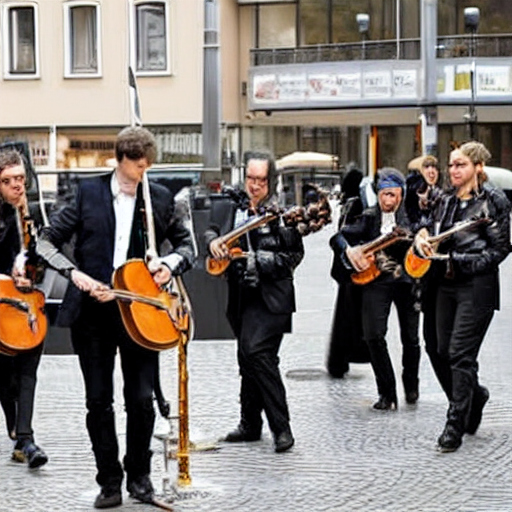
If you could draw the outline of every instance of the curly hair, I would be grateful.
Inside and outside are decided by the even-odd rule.
[[[156,142],[155,138],[151,132],[145,128],[138,126],[124,128],[118,135],[115,146],[115,153],[117,161],[121,162],[125,156],[130,160],[138,160],[142,158],[146,158],[150,166],[156,161],[157,151]]]
[[[475,165],[480,164],[485,165],[491,158],[491,154],[484,144],[480,142],[474,141],[466,142],[457,148],[464,155],[469,158],[471,162]]]
[[[18,151],[14,150],[6,150],[0,152],[0,172],[7,168],[15,166],[22,165],[23,163],[23,159],[21,155]]]

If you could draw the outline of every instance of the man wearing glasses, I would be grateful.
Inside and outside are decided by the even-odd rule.
[[[274,450],[279,453],[289,450],[294,444],[284,385],[280,375],[278,354],[284,333],[291,331],[291,321],[295,306],[293,272],[304,256],[304,250],[301,236],[295,227],[284,227],[278,218],[239,237],[239,244],[246,257],[234,259],[228,267],[228,299],[227,316],[238,342],[237,354],[241,379],[240,397],[241,417],[238,427],[224,438],[226,442],[247,442],[260,440],[262,430],[262,412],[264,411],[274,439]],[[232,199],[228,222],[223,222],[212,212],[211,227],[205,234],[206,242],[211,256],[219,261],[230,257],[229,247],[223,241],[221,225],[229,230],[241,226],[253,216],[264,212],[265,208],[276,204],[278,200],[274,196],[276,182],[274,161],[268,153],[250,153],[245,154],[245,194],[240,194],[238,202]]]
[[[11,355],[0,354],[0,400],[5,416],[9,437],[16,441],[12,457],[16,462],[27,462],[31,470],[47,463],[48,458],[42,449],[35,444],[32,423],[37,372],[43,348],[43,343],[30,350]],[[5,150],[0,153],[0,274],[13,276],[17,285],[29,287],[33,284],[23,276],[23,272],[16,263],[22,250],[17,216],[29,217],[26,193],[26,170],[21,156],[16,150]]]

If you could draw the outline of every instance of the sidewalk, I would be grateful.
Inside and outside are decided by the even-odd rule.
[[[296,273],[298,311],[294,318],[294,333],[285,337],[281,353],[281,367],[285,378],[296,444],[291,453],[275,454],[267,426],[260,442],[236,445],[219,444],[216,451],[191,453],[190,474],[193,482],[188,495],[174,501],[174,511],[245,512],[355,512],[512,512],[512,356],[511,331],[512,293],[508,285],[512,279],[512,258],[507,259],[502,272],[502,311],[496,315],[481,352],[481,380],[492,392],[479,432],[474,436],[465,436],[463,446],[452,455],[436,452],[436,440],[445,423],[446,401],[430,367],[426,354],[422,350],[420,399],[416,407],[406,405],[400,388],[398,412],[376,412],[370,407],[377,397],[373,375],[369,364],[352,365],[347,378],[335,381],[327,376],[324,366],[336,289],[329,275],[331,254],[327,242],[335,227],[330,227],[305,239],[306,257]],[[65,512],[91,511],[97,491],[94,462],[86,430],[82,381],[76,356],[45,355],[41,362],[35,419],[36,440],[51,457],[48,464],[36,472],[9,460],[12,444],[6,436],[3,415],[0,421],[0,511]],[[191,442],[216,441],[238,423],[238,380],[235,341],[191,341],[188,349],[190,432]],[[162,386],[175,414],[177,390],[176,355],[175,350],[162,353]],[[165,477],[163,445],[155,438],[152,479],[159,494]],[[393,313],[388,340],[399,381],[400,353],[396,319]],[[122,444],[124,440],[124,416],[119,372],[116,379],[116,411]],[[156,508],[134,502],[125,494],[121,511],[148,512]],[[166,421],[158,419],[156,433],[165,434],[170,430]],[[177,481],[176,460],[169,461],[171,482]]]

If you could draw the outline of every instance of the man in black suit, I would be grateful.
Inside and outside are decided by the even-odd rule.
[[[80,180],[74,201],[56,213],[38,242],[38,250],[52,267],[71,279],[73,286],[68,286],[58,321],[60,325],[71,325],[72,344],[78,356],[85,383],[87,414],[86,422],[96,460],[97,470],[96,480],[102,489],[94,504],[97,509],[121,505],[123,470],[119,458],[113,405],[113,375],[115,355],[119,349],[124,383],[124,396],[127,415],[125,469],[127,476],[127,489],[131,496],[143,502],[152,502],[154,493],[150,477],[151,440],[155,418],[153,403],[154,379],[158,353],[135,343],[129,336],[123,324],[117,305],[105,284],[110,282],[113,270],[130,258],[142,258],[146,254],[141,183],[145,172],[156,159],[156,143],[152,134],[142,127],[128,127],[118,134],[115,147],[117,166],[112,173]],[[159,285],[165,285],[171,278],[190,267],[194,256],[191,234],[182,220],[174,214],[173,198],[165,187],[151,183],[150,191],[156,239],[159,248],[164,242],[171,242],[172,252],[165,257],[152,260],[149,265],[154,281]],[[59,250],[76,235],[73,264]]]
[[[37,468],[47,463],[48,457],[40,447],[35,444],[32,422],[38,368],[43,350],[42,343],[35,348],[12,355],[0,354],[0,402],[4,411],[9,436],[16,441],[12,457],[16,462],[27,462],[30,468]],[[0,151],[0,274],[12,275],[17,285],[29,287],[34,284],[24,275],[25,249],[21,246],[20,223],[17,218],[25,217],[32,222],[38,222],[29,215],[26,191],[27,175],[22,155],[13,149]]]
[[[225,441],[230,442],[257,441],[261,438],[262,422],[261,414],[264,410],[273,435],[276,453],[289,450],[295,444],[291,429],[285,390],[280,374],[278,353],[284,333],[291,331],[291,320],[295,307],[293,272],[304,256],[302,237],[295,227],[285,227],[275,220],[240,237],[240,246],[248,254],[247,258],[234,260],[228,268],[229,295],[227,313],[228,319],[238,341],[238,360],[241,377],[241,419],[238,428],[226,436]],[[229,257],[229,249],[220,236],[223,226],[230,230],[239,226],[259,212],[261,208],[276,202],[272,195],[275,185],[275,167],[273,159],[266,153],[248,153],[245,158],[245,183],[246,201],[230,201],[227,223],[212,213],[212,227],[204,234],[211,256],[219,260]]]

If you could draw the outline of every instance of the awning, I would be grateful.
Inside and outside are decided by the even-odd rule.
[[[338,157],[334,155],[314,152],[294,152],[276,161],[276,168],[279,170],[294,168],[299,169],[308,169],[312,168],[325,169],[337,169],[338,161]]]

